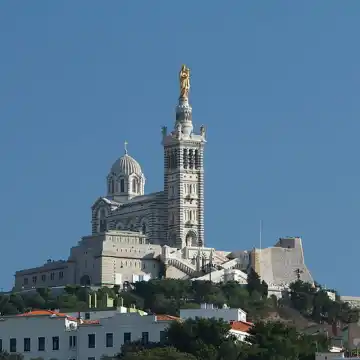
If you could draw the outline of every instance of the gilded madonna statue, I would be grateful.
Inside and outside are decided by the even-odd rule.
[[[186,65],[182,65],[179,75],[180,85],[180,99],[188,99],[190,87],[190,70]]]

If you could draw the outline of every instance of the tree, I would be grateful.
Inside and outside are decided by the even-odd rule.
[[[183,322],[175,322],[170,325],[166,332],[168,343],[179,351],[185,353],[193,354],[197,359],[216,360],[224,359],[228,360],[237,359],[239,349],[235,338],[229,333],[230,325],[222,320],[197,318],[195,319],[188,319]]]
[[[250,266],[250,270],[248,274],[247,285],[247,289],[250,295],[254,292],[255,292],[259,293],[262,298],[266,293],[267,296],[267,285],[264,281],[262,284],[260,277],[255,270],[251,267]]]
[[[26,294],[23,298],[28,308],[37,309],[43,309],[47,308],[46,304],[46,300],[37,292],[36,293]]]
[[[290,298],[292,307],[299,311],[304,315],[308,315],[311,314],[313,304],[313,300],[316,290],[312,287],[310,283],[308,283],[298,280],[290,284]]]
[[[193,355],[186,353],[180,352],[173,347],[165,347],[161,348],[157,348],[145,350],[135,353],[129,353],[122,358],[125,360],[198,360]]]
[[[321,335],[313,336],[298,333],[295,328],[286,325],[280,322],[257,322],[249,331],[249,335],[247,339],[251,346],[243,345],[243,355],[245,359],[258,360],[279,360],[283,359],[290,360],[306,360],[315,359],[314,355],[316,351],[324,352],[329,350],[329,341],[325,336]]]
[[[115,357],[106,355],[102,355],[100,359],[101,360],[113,360],[117,358]]]
[[[141,351],[148,350],[156,348],[164,347],[167,345],[164,343],[152,342],[144,343],[143,341],[139,340],[137,341],[130,342],[128,343],[124,343],[121,348],[121,350],[119,354],[115,355],[115,359],[121,359],[125,356],[130,354],[137,353]]]
[[[344,303],[337,299],[334,301],[330,299],[326,291],[319,285],[315,287],[311,284],[298,280],[290,284],[290,305],[304,315],[319,323],[322,322],[326,322],[333,325],[339,321],[347,323],[359,321],[359,310],[351,308],[348,303]]]
[[[268,296],[268,284],[263,280],[261,283],[262,287],[262,291],[263,289],[262,293],[264,298],[267,298]]]

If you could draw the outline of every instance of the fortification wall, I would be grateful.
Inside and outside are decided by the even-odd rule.
[[[289,239],[280,239],[278,243],[273,247],[264,249],[254,249],[252,257],[255,271],[257,271],[261,278],[270,286],[285,286],[297,280],[298,275],[302,281],[313,283],[313,279],[308,269],[305,264],[302,243],[300,238],[291,238]]]

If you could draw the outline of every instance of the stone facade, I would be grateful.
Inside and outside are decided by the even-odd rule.
[[[272,248],[259,250],[227,252],[205,247],[204,220],[204,153],[206,141],[206,131],[202,125],[197,134],[194,130],[192,120],[192,109],[187,98],[181,97],[177,106],[174,127],[169,133],[165,126],[162,131],[162,143],[164,150],[164,186],[162,191],[145,195],[145,185],[146,179],[139,163],[129,155],[126,146],[124,155],[115,161],[106,178],[106,195],[99,197],[94,203],[91,209],[91,217],[92,231],[90,236],[83,237],[76,246],[72,247],[67,261],[49,261],[42,266],[17,272],[15,276],[15,289],[24,289],[62,286],[68,284],[75,284],[99,286],[124,285],[132,282],[154,278],[166,277],[183,279],[187,278],[218,281],[226,281],[235,280],[243,284],[247,283],[247,271],[251,265],[264,280],[277,286],[283,286],[297,278],[295,271],[299,269],[301,279],[312,281],[311,275],[304,264],[304,260],[301,239],[282,239]]]

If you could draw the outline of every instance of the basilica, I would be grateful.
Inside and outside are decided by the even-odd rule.
[[[165,125],[162,129],[162,142],[164,158],[163,190],[146,195],[145,190],[146,177],[140,165],[128,152],[126,142],[123,156],[115,161],[106,177],[106,195],[98,197],[91,209],[91,234],[84,237],[70,249],[70,254],[67,260],[48,260],[40,267],[17,271],[15,275],[15,289],[26,289],[44,287],[53,287],[75,284],[93,286],[110,286],[117,285],[121,287],[125,284],[157,278],[197,279],[219,281],[234,280],[244,284],[247,282],[247,273],[251,266],[275,291],[286,286],[297,278],[312,282],[312,276],[305,265],[301,238],[281,238],[272,248],[244,250],[228,252],[206,247],[204,231],[204,154],[206,142],[206,131],[203,125],[197,132],[192,123],[192,108],[189,101],[190,83],[190,69],[183,65],[179,74],[180,95],[175,111],[174,124],[170,132]]]

